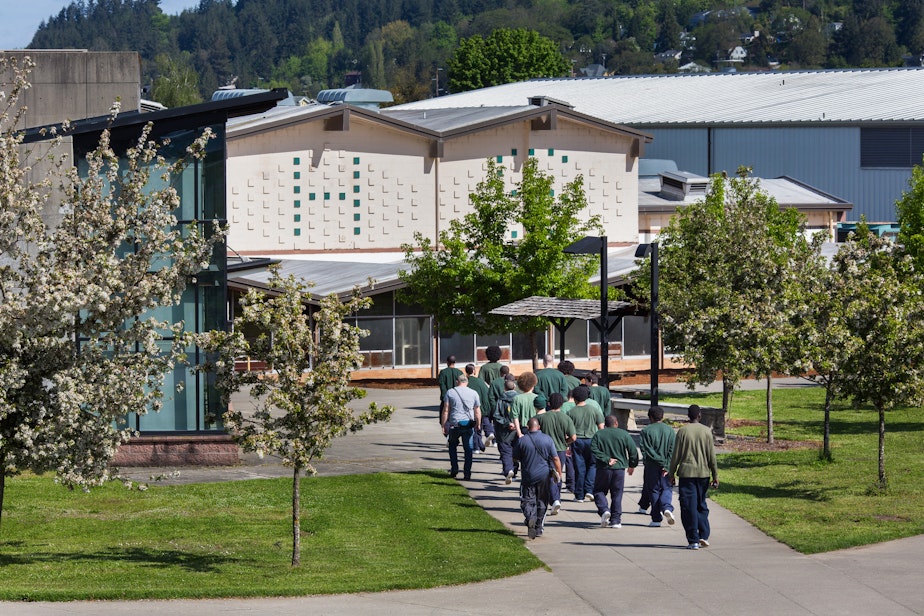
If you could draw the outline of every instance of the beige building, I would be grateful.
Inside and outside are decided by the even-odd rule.
[[[470,211],[469,196],[486,174],[488,157],[504,167],[507,184],[513,192],[526,157],[537,157],[542,171],[553,176],[555,191],[582,175],[591,213],[599,215],[610,243],[635,243],[638,235],[638,196],[637,163],[651,137],[644,133],[577,113],[561,103],[540,99],[529,106],[422,111],[374,111],[349,105],[286,107],[231,123],[228,130],[228,185],[229,247],[243,255],[293,255],[301,253],[398,251],[403,244],[412,243],[418,231],[435,241],[451,221]],[[510,240],[522,237],[522,229],[510,228]]]

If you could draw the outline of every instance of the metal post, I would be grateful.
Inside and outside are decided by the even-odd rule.
[[[658,285],[659,270],[658,261],[658,242],[651,242],[651,293],[650,324],[651,346],[650,352],[651,360],[651,373],[650,377],[651,385],[650,404],[654,406],[658,405],[658,391],[660,355],[659,332],[658,303],[659,290]]]
[[[607,251],[607,236],[600,237],[600,286],[601,320],[600,338],[601,346],[601,380],[599,384],[609,389],[608,360],[608,332],[609,328],[608,311],[608,274]],[[604,409],[605,414],[610,411]]]

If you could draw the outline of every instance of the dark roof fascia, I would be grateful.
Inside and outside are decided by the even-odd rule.
[[[275,106],[280,101],[288,97],[288,91],[283,88],[277,88],[267,92],[246,96],[144,113],[136,111],[121,113],[113,120],[108,116],[103,116],[78,120],[71,123],[65,136],[99,133],[107,129],[115,130],[153,123],[158,127],[172,126],[183,127],[198,126],[218,122],[225,122],[229,118],[263,112]],[[50,129],[54,128],[57,133],[62,133],[62,123],[48,126],[28,128],[24,132],[24,143],[31,143],[47,140],[53,137]]]
[[[848,210],[853,210],[854,204],[834,195],[821,190],[811,185],[787,175],[783,175],[775,179],[783,179],[830,200],[834,202],[841,208]],[[798,206],[808,209],[821,206],[807,206]],[[832,209],[829,203],[823,209]]]
[[[714,128],[733,129],[778,128],[868,128],[924,126],[924,119],[896,120],[876,120],[794,121],[790,120],[774,122],[762,121],[734,121],[693,122],[631,123],[628,125],[642,131],[652,131],[662,129],[710,129]]]

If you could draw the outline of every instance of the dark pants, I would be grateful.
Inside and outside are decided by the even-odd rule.
[[[640,502],[649,503],[651,507],[651,517],[653,522],[661,522],[663,518],[662,512],[666,510],[673,511],[672,500],[672,491],[669,478],[663,473],[663,469],[653,461],[645,463],[644,468],[642,495]]]
[[[570,492],[574,493],[575,487],[575,470],[574,459],[572,453],[572,447],[570,444],[566,451],[566,455],[564,461],[563,468],[565,472],[565,486]]]
[[[464,479],[470,478],[473,459],[473,444],[474,426],[462,427],[450,427],[448,438],[448,444],[450,464],[450,474],[454,476],[459,472],[457,448],[461,439],[464,455],[463,472]]]
[[[709,512],[706,501],[706,497],[709,485],[709,478],[687,478],[679,477],[679,501],[681,512],[681,520],[689,543],[697,542],[701,539],[710,539],[710,527],[708,517]]]
[[[498,452],[502,467],[502,473],[505,477],[509,471],[515,471],[516,467],[513,458],[513,443],[507,443],[499,440],[497,443]]]
[[[592,493],[595,481],[596,472],[595,463],[590,445],[592,439],[588,438],[579,438],[572,444],[572,456],[575,468],[575,477],[574,492],[576,500],[582,500],[586,494]]]
[[[596,470],[595,484],[593,490],[595,504],[600,516],[606,511],[611,512],[610,523],[621,523],[622,512],[622,500],[625,482],[625,469],[600,468]],[[610,503],[607,503],[606,494],[610,494]]]
[[[485,439],[490,436],[495,434],[493,422],[490,418],[486,417],[482,417],[482,429]]]
[[[549,497],[549,481],[542,480],[535,484],[529,485],[521,484],[520,490],[521,504],[521,509],[523,513],[525,523],[529,525],[529,519],[535,519],[535,526],[537,535],[541,535],[545,516],[550,502]]]
[[[550,476],[550,503],[561,500],[561,494],[562,482],[555,479],[554,476]],[[557,452],[561,465],[563,470],[565,467],[565,460],[566,458],[565,451]]]

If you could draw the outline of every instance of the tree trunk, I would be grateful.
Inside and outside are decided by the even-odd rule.
[[[826,384],[826,391],[824,407],[823,442],[823,447],[822,458],[827,461],[831,461],[832,457],[830,447],[830,412],[833,395],[833,382],[830,378]]]
[[[723,395],[722,402],[723,412],[727,418],[728,417],[730,405],[732,400],[733,393],[733,389],[730,382],[726,378],[723,374],[722,382],[723,384]]]
[[[767,444],[774,444],[773,409],[772,404],[772,377],[769,373],[766,380],[767,381],[766,398],[767,424]]]
[[[296,466],[293,473],[292,506],[293,541],[292,566],[300,566],[300,467]]]
[[[885,414],[884,410],[881,406],[878,410],[879,416],[879,431],[878,454],[878,482],[880,490],[885,490],[887,487],[887,481],[884,464],[885,428]]]

